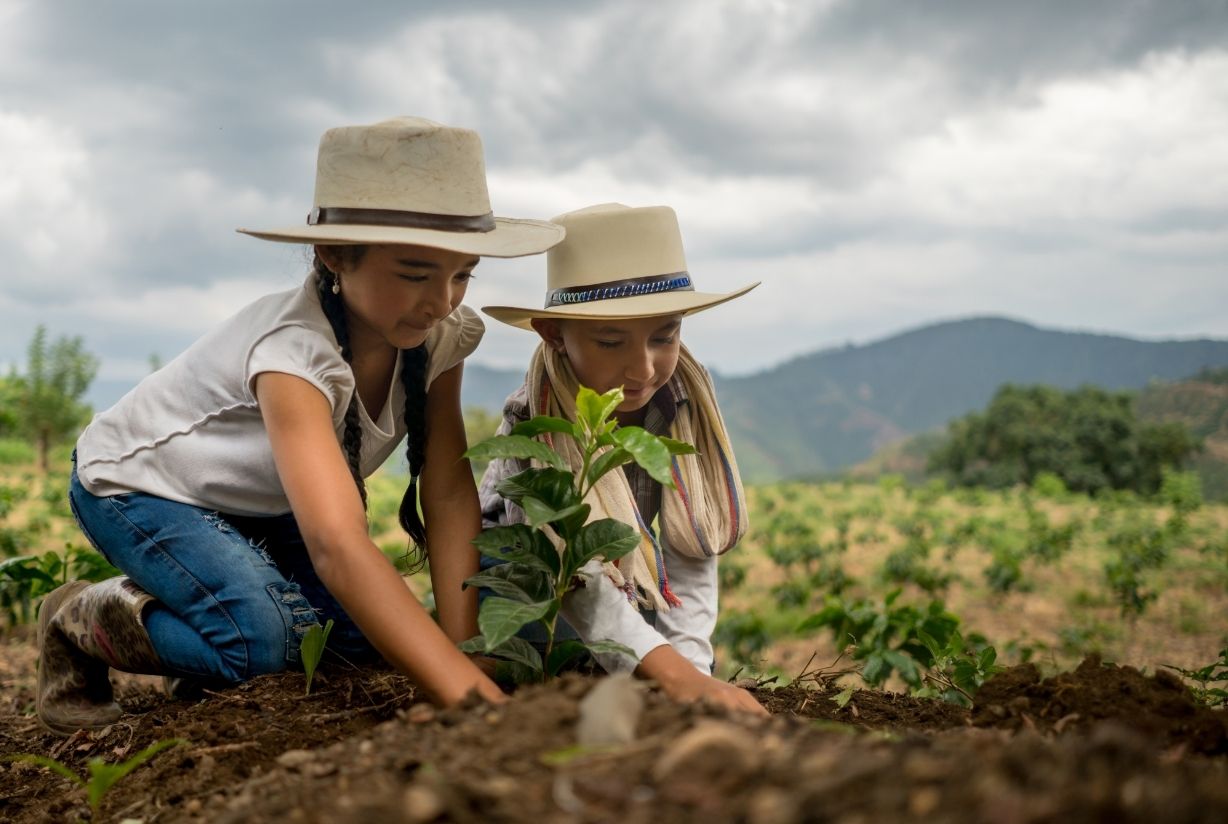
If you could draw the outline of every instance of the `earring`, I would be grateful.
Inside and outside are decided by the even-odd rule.
[[[339,276],[334,275],[333,283],[331,289],[332,294],[337,295],[340,293]]]

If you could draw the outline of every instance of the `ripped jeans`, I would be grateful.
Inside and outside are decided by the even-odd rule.
[[[299,666],[301,637],[311,627],[332,618],[335,623],[328,640],[328,649],[351,661],[370,660],[378,655],[315,573],[293,515],[258,517],[227,515],[143,493],[130,493],[105,497],[94,496],[81,485],[74,468],[69,483],[69,501],[77,522],[90,542],[112,563],[158,600],[147,607],[143,618],[155,650],[170,674],[234,683]]]

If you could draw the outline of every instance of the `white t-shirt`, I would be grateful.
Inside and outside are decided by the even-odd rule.
[[[108,410],[96,416],[77,442],[77,470],[80,481],[93,495],[104,496],[139,491],[217,511],[240,515],[278,515],[291,511],[273,461],[271,447],[255,395],[255,377],[263,371],[296,375],[314,385],[329,401],[339,443],[343,437],[345,413],[356,387],[353,372],[344,359],[316,294],[313,273],[301,287],[260,298],[205,335],[174,360],[146,378]],[[385,405],[374,421],[359,403],[362,438],[361,471],[364,477],[376,471],[407,434],[403,420],[404,392],[399,380],[399,357]],[[477,347],[485,329],[476,312],[462,305],[432,328],[426,343],[429,354],[426,385],[461,361]]]

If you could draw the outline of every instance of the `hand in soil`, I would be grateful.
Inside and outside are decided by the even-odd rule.
[[[657,681],[665,692],[674,700],[685,703],[701,702],[733,711],[765,716],[769,714],[748,691],[717,679],[700,671],[670,645],[666,644],[652,649],[641,661],[636,673],[643,677]]]

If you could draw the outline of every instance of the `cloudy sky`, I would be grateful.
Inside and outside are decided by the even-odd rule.
[[[147,373],[151,354],[167,360],[213,324],[261,294],[294,286],[306,270],[305,250],[238,235],[233,229],[298,223],[310,209],[317,138],[328,127],[410,113],[477,129],[484,139],[494,211],[506,216],[543,217],[601,201],[673,205],[680,216],[692,272],[702,290],[728,290],[755,279],[765,284],[740,301],[688,320],[685,337],[705,361],[728,375],[749,372],[825,346],[864,341],[933,321],[979,314],[1003,314],[1050,327],[1097,330],[1148,338],[1228,337],[1228,0],[926,0],[679,0],[668,2],[385,2],[0,0],[0,363],[21,362],[34,326],[81,336],[102,361],[97,401]],[[470,304],[539,302],[544,287],[543,258],[484,262],[470,292]],[[475,360],[499,367],[526,362],[531,336],[492,323]]]

